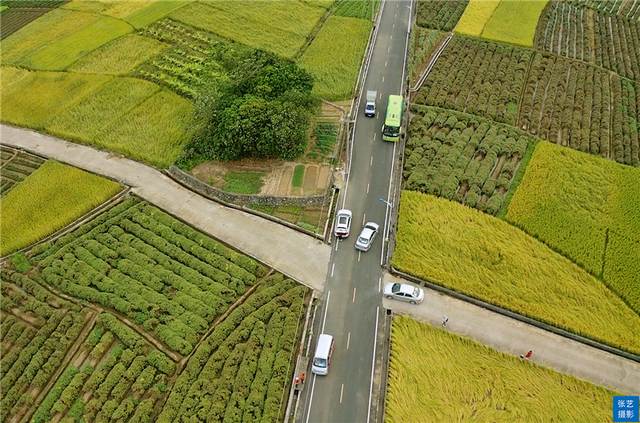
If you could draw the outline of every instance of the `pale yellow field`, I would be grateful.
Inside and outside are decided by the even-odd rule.
[[[466,35],[480,37],[485,26],[490,19],[494,12],[501,2],[500,0],[495,1],[485,0],[471,0],[454,30],[457,33]]]

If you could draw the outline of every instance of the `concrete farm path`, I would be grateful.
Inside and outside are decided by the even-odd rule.
[[[322,291],[326,280],[331,248],[320,241],[284,226],[241,211],[225,207],[215,202],[198,195],[177,183],[156,169],[112,153],[69,142],[29,130],[0,124],[0,142],[38,154],[118,181],[131,187],[133,193],[190,224],[201,231],[221,240],[242,252],[259,260],[278,271],[316,290]]]
[[[421,305],[413,305],[383,298],[383,305],[397,314],[406,315],[417,320],[432,324],[438,328],[442,328],[443,315],[449,318],[445,330],[473,340],[501,352],[517,356],[532,350],[531,361],[537,364],[620,392],[627,395],[640,395],[640,363],[621,357],[541,329],[474,305],[423,287],[425,294],[425,299]],[[384,282],[406,282],[398,277],[385,273]]]

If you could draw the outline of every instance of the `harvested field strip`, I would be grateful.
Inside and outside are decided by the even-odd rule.
[[[368,20],[335,16],[330,16],[325,23],[311,44],[300,59],[299,64],[310,72],[315,78],[314,91],[323,98],[329,100],[342,100],[352,96],[368,37],[371,25]]]
[[[503,221],[452,202],[415,192],[402,191],[396,247],[392,263],[397,269],[537,320],[636,354],[640,351],[640,334],[632,328],[640,326],[640,316],[636,313],[604,284],[570,261],[531,236]]]
[[[265,1],[259,2],[225,1],[223,2],[194,2],[170,14],[170,18],[254,48],[261,48],[289,58],[294,57],[306,41],[306,39],[326,11],[321,8],[311,6],[301,2],[279,2]]]
[[[640,250],[640,205],[637,201],[640,195],[640,170],[564,149],[545,143],[540,143],[536,149],[520,186],[512,198],[506,217],[507,221],[519,227],[569,258],[594,275],[603,278],[604,282],[632,308],[640,315],[640,287],[637,276],[640,272],[640,264],[630,257],[637,257]]]
[[[612,396],[621,394],[509,355],[501,353],[465,338],[436,329],[430,325],[402,316],[393,319],[385,421],[400,423],[413,423],[419,414],[422,422],[464,421],[469,420],[476,422],[515,421],[561,421],[565,422],[606,421],[611,418]]]
[[[54,161],[48,160],[26,180],[2,198],[1,203],[3,214],[1,223],[2,227],[2,235],[0,253],[3,256],[27,246],[65,226],[117,193],[121,188],[119,184]]]
[[[414,114],[408,132],[403,173],[404,188],[459,201],[470,207],[477,208],[491,214],[496,214],[502,206],[503,200],[508,191],[516,169],[528,149],[532,149],[535,142],[534,138],[519,130],[474,116],[436,108],[414,105],[411,110]]]

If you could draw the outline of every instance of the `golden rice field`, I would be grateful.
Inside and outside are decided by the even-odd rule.
[[[216,1],[214,2],[195,2],[172,13],[169,17],[184,23],[246,45],[256,48],[260,48],[292,59],[304,44],[308,36],[326,11],[322,8],[295,1]]]
[[[120,19],[132,25],[135,29],[139,29],[164,17],[173,11],[187,5],[189,1],[178,1],[144,0],[126,1],[117,0],[113,1],[73,1],[62,6],[61,8],[71,10],[97,13],[115,18]]]
[[[86,55],[69,67],[67,71],[73,72],[118,75],[125,75],[141,64],[152,58],[164,48],[166,44],[150,38],[144,37],[134,34],[127,34],[112,41]]]
[[[510,202],[506,215],[506,220],[534,236],[569,258],[594,275],[603,277],[605,282],[635,310],[640,312],[640,237],[640,169],[623,165],[595,156],[547,143],[538,143],[521,183]]]
[[[391,423],[412,423],[418,420],[424,423],[461,422],[465,421],[494,423],[563,422],[610,422],[614,395],[621,394],[512,356],[494,350],[472,341],[403,316],[394,318],[392,329],[385,421]]]
[[[54,161],[49,160],[41,166],[0,200],[0,206],[2,210],[0,248],[0,255],[4,256],[34,243],[67,225],[116,194],[121,188],[118,183]]]
[[[368,39],[368,35],[371,29],[371,23],[367,20],[336,16],[330,16],[300,59],[299,64],[308,70],[314,77],[314,91],[323,98],[329,100],[341,100],[352,97],[357,77]]]
[[[521,230],[501,220],[453,202],[416,192],[402,191],[395,252],[392,261],[393,266],[402,271],[537,320],[633,353],[640,353],[640,317],[605,285],[572,262]]]
[[[34,71],[29,73],[14,83],[2,77],[2,90],[0,94],[0,100],[2,104],[0,111],[0,116],[3,122],[39,130],[43,129],[44,125],[68,106],[97,90],[112,79],[110,76],[74,74],[62,72]]]
[[[532,47],[536,29],[540,16],[548,1],[537,0],[533,1],[512,1],[502,0],[485,26],[481,34],[482,38],[496,41],[509,43],[528,47]]]
[[[480,37],[485,26],[490,19],[492,15],[501,2],[500,0],[470,0],[463,14],[454,30],[457,33],[472,36]]]

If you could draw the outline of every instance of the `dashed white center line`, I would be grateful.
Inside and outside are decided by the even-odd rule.
[[[355,303],[356,291],[356,287],[354,287],[352,302]]]
[[[332,278],[334,274],[335,264],[335,263],[332,264],[331,276]]]
[[[350,331],[348,334],[347,344],[346,349],[349,349],[350,341]]]
[[[386,68],[388,63],[386,60],[384,65]]]
[[[363,227],[366,221],[366,212],[363,216],[362,226],[363,224]]]
[[[370,161],[370,166],[372,166],[373,162],[373,156],[371,156]]]
[[[366,190],[367,194],[369,193],[370,185],[371,184],[367,184],[367,192]]]
[[[340,399],[340,403],[342,403],[343,399],[343,396],[344,384],[342,384],[341,387]]]

